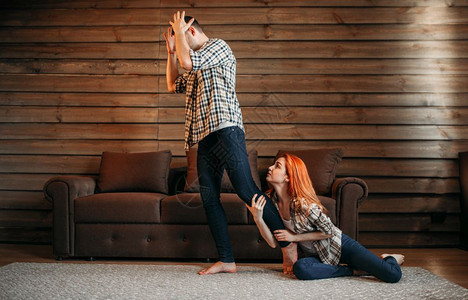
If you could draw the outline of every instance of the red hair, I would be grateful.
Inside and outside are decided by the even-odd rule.
[[[308,212],[311,204],[316,204],[325,213],[327,213],[327,209],[323,205],[316,194],[314,189],[305,164],[299,157],[288,153],[282,153],[275,158],[277,159],[281,157],[285,158],[285,164],[286,172],[289,178],[289,187],[288,192],[293,198],[293,206],[296,212],[302,210],[305,206]]]

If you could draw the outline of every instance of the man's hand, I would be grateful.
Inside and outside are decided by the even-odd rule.
[[[181,11],[183,12],[181,14],[180,11],[176,11],[178,12],[174,14],[174,20],[173,22],[169,21],[170,25],[171,25],[173,30],[174,30],[175,35],[181,34],[185,34],[185,32],[189,29],[191,25],[194,21],[193,17],[187,24],[185,21],[185,11]]]
[[[168,32],[163,34],[164,37],[166,41],[166,45],[168,53],[170,54],[174,54],[176,50],[176,45],[175,36],[172,32],[172,28],[170,26],[168,29]]]

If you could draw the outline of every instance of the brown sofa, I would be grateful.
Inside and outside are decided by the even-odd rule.
[[[171,154],[168,150],[151,153],[103,153],[99,177],[75,176],[59,176],[51,179],[44,185],[44,192],[47,199],[53,203],[53,254],[58,259],[65,257],[126,257],[207,259],[218,257],[206,220],[199,193],[197,191],[195,156],[193,152],[187,153],[188,163],[187,167],[170,169]],[[318,195],[328,210],[331,218],[344,232],[353,238],[357,238],[358,230],[358,206],[367,196],[367,187],[364,181],[357,178],[343,178],[335,179],[335,173],[342,154],[340,149],[323,149],[296,152],[306,163]],[[263,241],[246,207],[233,191],[228,180],[223,179],[221,201],[226,211],[234,254],[237,259],[281,259],[280,249],[272,249]],[[264,180],[266,170],[257,171],[257,152],[250,152],[249,159],[253,174],[265,190],[267,186]]]

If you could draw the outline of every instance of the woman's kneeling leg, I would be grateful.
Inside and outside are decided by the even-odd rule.
[[[294,264],[293,271],[294,275],[299,279],[304,280],[309,280],[329,278],[347,276],[353,275],[353,271],[350,267],[340,265],[336,266],[322,263],[318,258],[314,257],[306,257],[300,259]]]

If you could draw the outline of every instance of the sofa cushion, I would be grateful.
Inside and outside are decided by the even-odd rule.
[[[187,175],[186,180],[185,191],[191,193],[200,193],[200,188],[198,179],[197,166],[197,147],[193,147],[188,151],[186,152],[187,158]],[[253,179],[257,187],[261,187],[260,177],[258,173],[257,158],[257,150],[253,150],[248,153],[248,158],[251,171]],[[229,193],[236,192],[228,176],[226,171],[224,171],[221,187],[221,192]]]
[[[105,152],[102,155],[99,177],[97,187],[100,192],[145,192],[168,193],[168,177],[170,164],[172,155],[168,149],[164,151],[139,153],[127,153]]]
[[[200,194],[198,193],[182,193],[175,195],[166,197],[161,202],[161,223],[170,224],[208,224],[205,213]],[[243,201],[234,193],[221,193],[221,202],[227,217],[228,224],[247,224],[249,211],[245,206]]]
[[[102,193],[75,199],[75,223],[160,223],[160,202],[166,195],[158,193]]]
[[[303,160],[306,166],[314,188],[318,196],[319,195],[327,195],[331,192],[331,187],[335,178],[336,172],[343,155],[343,151],[340,149],[312,149],[308,150],[280,150],[277,155],[286,152],[297,156]]]

